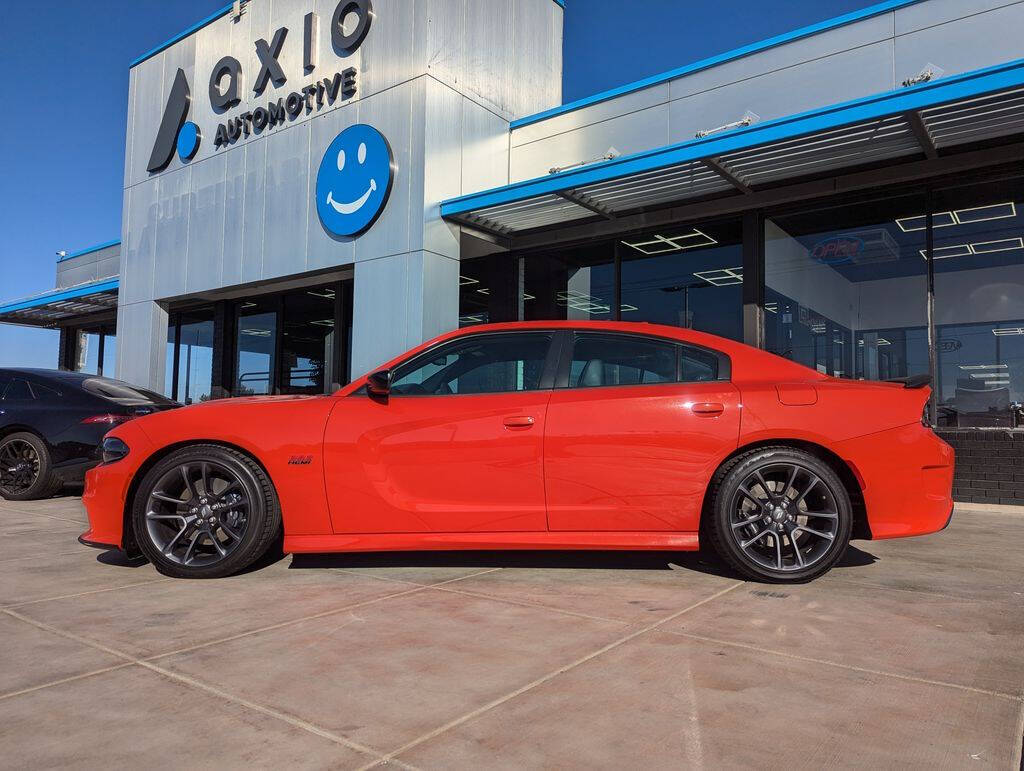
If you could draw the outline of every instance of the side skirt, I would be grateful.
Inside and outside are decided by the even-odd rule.
[[[378,551],[478,550],[673,550],[694,551],[699,548],[698,534],[694,532],[472,532],[468,533],[394,533],[370,534],[285,535],[283,549],[285,553],[316,553]]]

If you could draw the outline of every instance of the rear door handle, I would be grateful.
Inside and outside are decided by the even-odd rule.
[[[511,416],[504,419],[504,425],[508,428],[528,428],[533,426],[536,420],[531,416]]]
[[[697,403],[692,406],[691,409],[694,414],[700,416],[708,416],[708,417],[721,415],[724,411],[724,405],[720,403],[715,403],[705,402],[703,403]]]

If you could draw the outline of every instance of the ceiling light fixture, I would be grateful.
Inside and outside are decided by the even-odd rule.
[[[480,283],[477,279],[459,275],[459,286],[465,286]]]
[[[743,279],[742,266],[738,267],[706,271],[696,272],[692,274],[697,278],[701,279],[714,286],[726,286],[730,285],[741,284]]]
[[[660,235],[654,235],[652,239],[638,242],[621,241],[624,245],[629,246],[646,255],[654,255],[668,253],[717,244],[718,241],[694,227],[690,232],[668,237]]]
[[[995,336],[1007,336],[1024,335],[1024,327],[1012,328],[993,328],[992,331]]]
[[[988,221],[1015,217],[1017,212],[1013,201],[989,205],[955,210],[954,215],[959,224],[971,224]]]
[[[895,220],[896,224],[906,233],[926,230],[926,215],[917,215],[912,217],[899,218]],[[952,211],[946,211],[933,213],[933,227],[938,228],[949,227],[958,224]]]
[[[1018,237],[989,241],[955,245],[933,248],[934,259],[945,259],[953,257],[959,257],[986,254],[1024,249],[1024,237]],[[924,248],[919,251],[923,259],[927,259],[927,252]]]
[[[967,371],[974,370],[1003,369],[1008,369],[1008,364],[991,364],[989,365],[959,365],[959,369]]]

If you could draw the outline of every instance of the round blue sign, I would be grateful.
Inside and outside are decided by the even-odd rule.
[[[393,155],[388,141],[377,129],[365,124],[358,124],[345,129],[331,142],[320,164],[316,184],[316,206],[322,225],[329,233],[343,237],[359,235],[373,224],[387,203],[394,177]]]
[[[199,147],[201,136],[200,128],[193,122],[190,121],[183,124],[179,132],[177,139],[177,149],[179,156],[183,162],[189,160],[194,157]]]

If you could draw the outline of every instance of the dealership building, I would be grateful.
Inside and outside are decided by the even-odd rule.
[[[1010,459],[1024,421],[1024,0],[892,0],[572,102],[561,101],[563,14],[587,14],[586,3],[556,0],[250,0],[231,4],[131,64],[121,239],[61,257],[54,290],[0,305],[0,322],[60,328],[59,366],[117,376],[187,402],[262,393],[324,393],[425,339],[460,326],[521,319],[616,319],[690,327],[760,346],[834,376],[878,380],[931,372],[935,386],[930,418],[941,430],[963,431],[960,462],[969,476],[975,455],[979,484],[961,479],[961,497],[1024,502]]]

